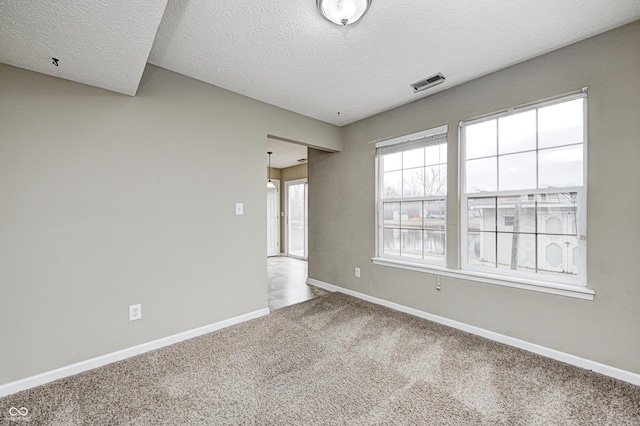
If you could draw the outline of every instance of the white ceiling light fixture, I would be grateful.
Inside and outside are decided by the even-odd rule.
[[[316,0],[318,10],[323,17],[335,24],[345,26],[356,22],[361,19],[363,15],[367,12],[371,4],[372,0]]]
[[[277,189],[276,185],[272,182],[270,177],[271,167],[271,156],[272,152],[267,152],[269,160],[268,169],[268,181],[266,185],[267,189],[271,190],[276,189]]]

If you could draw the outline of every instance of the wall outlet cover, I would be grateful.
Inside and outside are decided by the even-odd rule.
[[[141,304],[138,304],[134,305],[130,305],[129,308],[129,321],[131,321],[138,320],[142,318]]]

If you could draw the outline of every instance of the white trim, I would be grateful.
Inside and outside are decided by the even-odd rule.
[[[379,148],[398,144],[420,139],[439,134],[446,133],[448,132],[448,125],[443,125],[438,127],[425,130],[414,133],[375,142],[375,148]]]
[[[581,368],[592,371],[640,386],[640,374],[635,373],[583,358],[553,349],[474,326],[422,311],[334,285],[310,278],[307,278],[307,284],[316,286],[332,292],[340,292],[376,304],[454,328],[498,342],[534,353]]]
[[[355,296],[355,294],[361,294],[356,292],[331,284],[318,280],[311,278],[307,278],[306,283],[309,285],[315,286],[330,292],[337,292],[346,294],[351,295],[355,297],[361,298],[363,297]]]
[[[488,273],[483,271],[471,270],[453,270],[443,266],[431,265],[378,257],[373,257],[372,262],[377,265],[397,268],[440,275],[449,277],[498,285],[570,297],[587,300],[594,300],[595,295],[594,291],[584,286],[558,283],[526,278]]]
[[[77,374],[154,350],[237,324],[264,316],[271,312],[267,307],[256,311],[241,315],[208,325],[169,336],[121,350],[83,361],[9,383],[0,386],[0,398],[25,390]]]

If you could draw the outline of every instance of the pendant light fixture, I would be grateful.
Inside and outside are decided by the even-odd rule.
[[[277,189],[276,185],[272,182],[270,177],[271,165],[271,156],[272,152],[267,152],[269,160],[268,165],[268,176],[267,189],[271,190],[273,189]]]
[[[357,22],[368,10],[371,4],[372,0],[316,0],[318,10],[323,17],[335,24],[345,26]]]

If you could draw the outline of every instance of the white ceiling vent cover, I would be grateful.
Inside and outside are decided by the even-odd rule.
[[[432,76],[418,82],[411,84],[415,92],[419,92],[444,82],[445,78],[441,72],[437,74]]]

